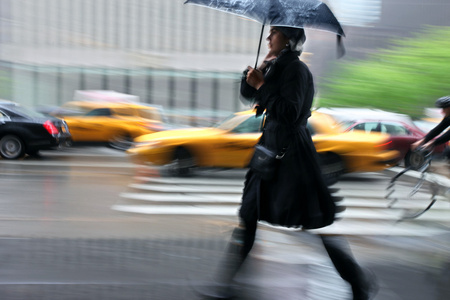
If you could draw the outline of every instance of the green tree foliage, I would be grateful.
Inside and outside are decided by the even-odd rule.
[[[450,27],[436,27],[428,26],[411,38],[393,41],[393,47],[389,49],[383,49],[373,54],[369,55],[367,60],[351,63],[344,60],[339,62],[329,78],[325,78],[322,95],[318,102],[320,107],[369,107],[383,109],[407,114],[413,117],[422,117],[424,107],[433,107],[436,99],[442,96],[450,94]]]

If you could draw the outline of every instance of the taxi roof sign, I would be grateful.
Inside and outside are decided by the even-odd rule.
[[[96,102],[94,101],[105,102],[114,102],[139,103],[140,101],[139,96],[122,93],[111,90],[76,90],[74,96],[73,101],[91,101]]]

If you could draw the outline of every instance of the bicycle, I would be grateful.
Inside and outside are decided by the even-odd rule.
[[[443,193],[440,193],[441,188],[439,184],[428,171],[430,167],[432,159],[432,152],[422,148],[419,148],[411,153],[411,165],[400,172],[391,179],[386,189],[387,193],[385,199],[392,200],[387,204],[388,208],[393,208],[395,204],[403,200],[404,204],[409,208],[404,209],[403,214],[398,221],[414,219],[422,215],[426,212],[436,203],[440,196],[450,193],[450,188]],[[408,172],[410,176],[407,178],[402,176]],[[412,181],[413,185],[412,191],[409,184]],[[398,180],[402,178],[403,181]]]

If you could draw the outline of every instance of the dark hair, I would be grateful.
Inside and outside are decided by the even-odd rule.
[[[445,96],[436,100],[435,105],[436,107],[441,108],[445,108],[450,107],[450,96]]]

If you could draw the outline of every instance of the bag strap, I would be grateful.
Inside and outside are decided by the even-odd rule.
[[[276,154],[275,158],[281,160],[285,155],[289,147],[289,145],[288,145],[284,147],[283,147],[281,151],[277,154]],[[264,146],[265,137],[263,133],[259,141],[259,143],[263,144]]]

